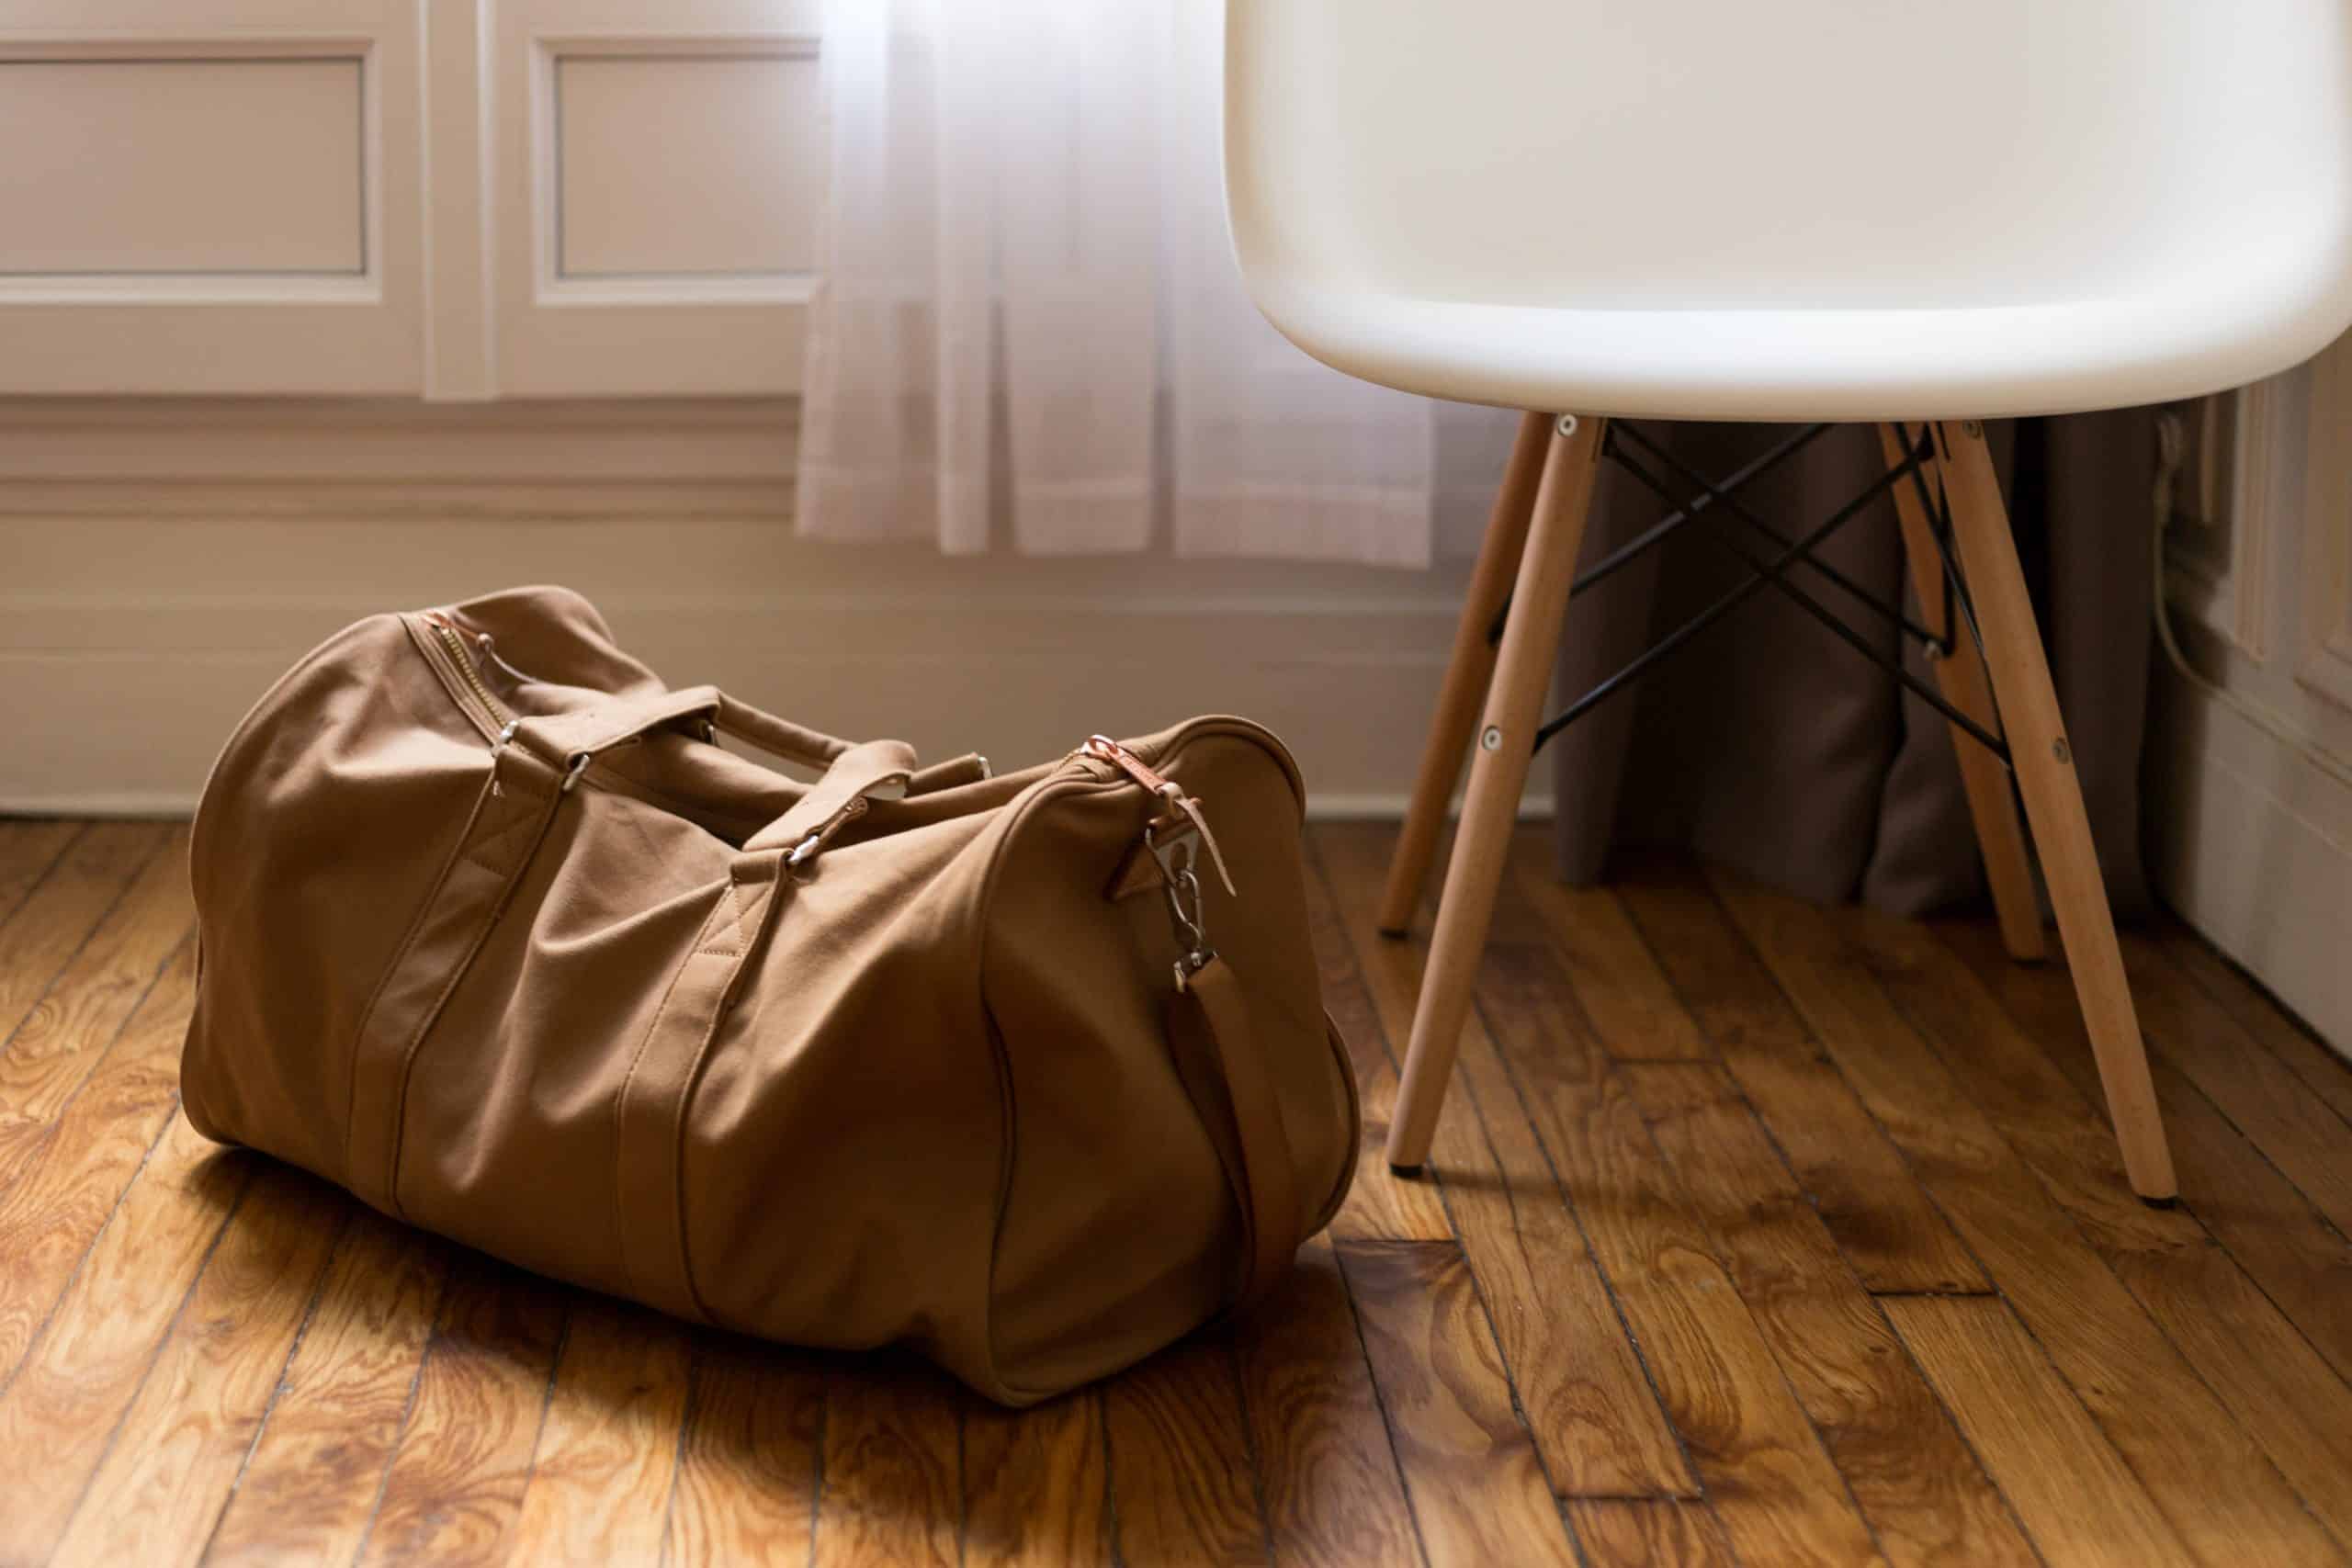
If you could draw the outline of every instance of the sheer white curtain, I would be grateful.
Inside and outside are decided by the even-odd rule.
[[[948,552],[980,552],[996,537],[1026,553],[1140,550],[1164,536],[1176,554],[1280,556],[1419,565],[1430,558],[1433,512],[1461,456],[1438,457],[1441,440],[1467,442],[1477,464],[1508,443],[1508,424],[1369,386],[1320,367],[1280,338],[1249,305],[1233,262],[1221,205],[1217,124],[1222,6],[1199,0],[832,0],[821,45],[833,137],[824,283],[813,309],[804,395],[798,527],[828,538],[931,537]]]

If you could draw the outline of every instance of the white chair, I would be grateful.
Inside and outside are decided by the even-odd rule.
[[[1306,352],[1348,373],[1415,393],[1531,410],[1498,497],[1380,916],[1384,931],[1408,924],[1470,737],[1479,737],[1386,1152],[1400,1171],[1423,1163],[1450,1074],[1571,587],[1597,463],[1610,455],[1649,465],[1609,419],[1881,421],[1924,634],[1934,640],[1939,704],[1954,720],[1973,817],[2011,952],[2037,956],[2041,935],[2007,772],[2022,795],[2132,1187],[2154,1202],[2173,1198],[2175,1179],[2053,689],[1980,423],[1984,418],[2145,404],[2248,382],[2309,356],[2352,320],[2352,9],[2338,0],[1989,0],[1857,6],[1845,0],[1228,0],[1224,156],[1230,224],[1249,290],[1272,322]],[[1804,547],[1791,540],[1763,568],[1780,587]],[[1736,514],[1726,481],[1684,510]]]

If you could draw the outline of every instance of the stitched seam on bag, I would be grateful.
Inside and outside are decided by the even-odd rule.
[[[709,1021],[682,1083],[672,1119],[670,1143],[673,1179],[676,1266],[687,1303],[705,1322],[718,1322],[695,1283],[688,1243],[684,1161],[685,1132],[691,1103],[717,1035],[732,1006],[742,977],[742,967],[740,962],[716,998]],[[771,919],[783,896],[781,865],[769,884],[764,901],[757,906],[758,914]],[[765,918],[744,940],[743,961],[765,927]],[[741,892],[740,879],[732,886]]]
[[[695,946],[674,970],[653,1020],[641,1039],[614,1100],[613,1129],[615,1154],[615,1211],[618,1247],[624,1280],[632,1294],[641,1297],[646,1293],[639,1284],[632,1260],[628,1222],[626,1161],[620,1156],[627,1135],[627,1109],[640,1066],[668,1016],[678,987],[694,959],[705,954],[705,939],[728,901],[723,894],[698,931]],[[730,869],[729,886],[730,893],[736,886],[735,873]]]
[[[488,857],[491,851],[503,845],[513,837],[518,829],[527,826],[537,813],[528,808],[536,802],[525,800],[511,808],[514,813],[508,821],[481,838],[467,854],[466,860],[494,876],[503,877],[510,874],[510,865],[494,862]]]
[[[398,1192],[398,1175],[405,1132],[405,1102],[417,1055],[458,984],[468,972],[510,899],[531,854],[526,851],[511,873],[496,873],[503,879],[468,942],[402,1052],[396,1084],[392,1134],[387,1164],[385,1190],[393,1213],[406,1218]],[[537,813],[540,829],[529,845],[533,851],[551,825],[563,797],[560,792],[546,799],[544,810]]]
[[[360,1051],[367,1039],[379,1006],[395,976],[401,972],[447,886],[450,875],[468,859],[466,848],[491,796],[485,783],[459,837],[416,910],[391,959],[381,975],[362,1012],[349,1049],[349,1068],[345,1119],[344,1164],[346,1173],[356,1175],[354,1145],[357,1118],[357,1088],[361,1072]],[[397,1210],[397,1196],[387,1191],[386,1198]]]

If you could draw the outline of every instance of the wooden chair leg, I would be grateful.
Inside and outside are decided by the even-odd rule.
[[[1495,500],[1464,604],[1453,649],[1403,826],[1390,862],[1376,925],[1383,936],[1402,937],[1408,931],[1420,898],[1442,827],[1498,654],[1487,635],[1492,620],[1510,594],[1526,541],[1554,422],[1550,414],[1525,413]]]
[[[2143,1199],[2165,1203],[2176,1197],[2177,1183],[2078,783],[2034,615],[1981,423],[1943,421],[1933,427],[1936,450],[1950,499],[1954,532],[1984,643],[1993,692],[2047,883],[2129,1179]]]
[[[2041,913],[2008,773],[1996,757],[1955,724],[1951,728],[1954,748],[2005,946],[2013,959],[2036,963],[2046,956]],[[1986,730],[1996,729],[1993,704],[1982,657],[1971,637],[1945,623],[1944,569],[1917,490],[1907,482],[1895,485],[1894,495],[1910,575],[1925,627],[1945,639],[1950,654],[1933,661],[1935,679],[1945,700]],[[1905,459],[1910,444],[1899,426],[1885,423],[1878,425],[1883,451],[1890,468]]]
[[[1430,958],[1425,969],[1386,1152],[1392,1168],[1411,1172],[1425,1161],[1454,1061],[1533,749],[1593,490],[1604,421],[1564,419],[1551,435],[1491,689],[1487,695],[1457,841],[1447,870]]]

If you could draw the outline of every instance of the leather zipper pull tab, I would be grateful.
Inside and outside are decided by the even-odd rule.
[[[1156,771],[1119,742],[1098,733],[1089,738],[1080,750],[1083,754],[1113,763],[1169,807],[1168,821],[1185,819],[1200,834],[1228,895],[1238,896],[1220,848],[1207,824],[1197,797],[1187,795],[1181,786]]]

